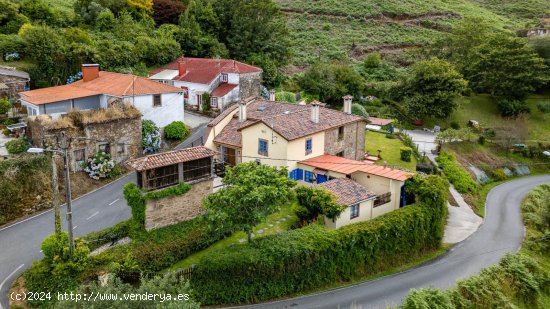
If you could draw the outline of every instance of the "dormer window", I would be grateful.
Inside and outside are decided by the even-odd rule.
[[[220,77],[220,82],[225,83],[229,82],[228,81],[228,74],[224,73],[222,73]]]

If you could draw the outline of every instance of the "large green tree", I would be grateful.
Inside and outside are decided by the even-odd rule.
[[[304,186],[301,186],[295,189],[299,205],[295,210],[296,214],[302,222],[310,223],[317,220],[318,216],[323,215],[330,219],[334,219],[338,217],[345,208],[344,206],[338,204],[335,196],[327,190],[323,188],[316,188]]]
[[[409,75],[404,82],[403,86],[406,105],[409,113],[417,117],[434,116],[440,118],[447,118],[457,108],[456,97],[466,90],[467,82],[458,71],[457,72],[453,65],[443,60],[435,58],[418,62],[412,67]]]
[[[267,216],[279,210],[281,205],[283,205],[291,200],[293,193],[292,189],[296,183],[288,177],[288,172],[286,168],[279,168],[266,165],[260,165],[254,162],[242,163],[228,169],[223,180],[224,188],[208,196],[204,201],[204,205],[208,210],[210,215],[217,222],[224,222],[231,227],[243,230],[247,233],[249,243],[251,240],[251,235],[253,227],[265,220]]]

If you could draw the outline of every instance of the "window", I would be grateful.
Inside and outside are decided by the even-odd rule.
[[[390,192],[377,196],[375,200],[374,201],[373,207],[377,207],[388,203],[391,202],[391,192]]]
[[[157,94],[153,95],[153,107],[158,107],[162,106],[161,94],[160,96],[160,94]]]
[[[213,108],[217,108],[218,106],[217,99],[219,98],[215,97],[211,97],[210,100],[210,106]]]
[[[259,139],[258,150],[258,154],[264,156],[268,156],[268,141],[263,139]]]
[[[340,141],[344,139],[344,126],[342,126],[338,128],[338,140]]]
[[[304,174],[304,181],[309,183],[313,183],[314,181],[314,173],[313,173],[309,171],[305,171]]]
[[[105,152],[107,154],[111,154],[110,144],[108,143],[102,143],[104,144],[99,144],[98,147],[98,152]]]
[[[125,153],[125,144],[123,143],[118,143],[117,146],[117,154],[121,155]]]
[[[359,214],[360,204],[355,204],[350,206],[350,219],[353,219],[359,216]]]
[[[80,171],[84,169],[85,165],[85,159],[86,161],[85,154],[85,149],[81,149],[79,150],[75,150],[73,154],[74,155],[75,165],[75,171]]]
[[[228,74],[222,73],[220,77],[220,82],[225,83],[229,82],[228,81]]]
[[[342,152],[339,152],[335,155],[339,157],[344,157],[344,151],[340,151]]]
[[[313,139],[309,138],[307,140],[306,138],[305,147],[305,151],[306,155],[307,155],[312,153],[312,140]]]

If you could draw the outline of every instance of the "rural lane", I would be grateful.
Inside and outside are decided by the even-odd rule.
[[[412,288],[432,287],[444,289],[453,287],[457,280],[477,274],[482,269],[497,263],[506,253],[515,252],[520,248],[524,235],[524,226],[522,222],[520,206],[522,201],[528,192],[536,186],[545,183],[550,183],[550,176],[533,176],[510,181],[498,186],[491,190],[487,198],[485,220],[478,231],[439,258],[420,266],[404,272],[359,284],[329,291],[281,301],[248,306],[247,308],[357,308],[363,309],[372,308],[385,308],[391,306],[397,306]]]

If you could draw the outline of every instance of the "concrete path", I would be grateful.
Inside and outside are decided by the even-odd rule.
[[[475,232],[483,222],[482,218],[476,215],[473,210],[464,200],[458,191],[451,184],[450,192],[453,197],[459,206],[457,207],[449,205],[448,208],[449,213],[447,219],[444,235],[443,242],[447,244],[454,244],[463,241]]]
[[[194,129],[198,127],[211,121],[213,119],[197,113],[191,112],[186,110],[185,113],[184,120],[185,124]]]

